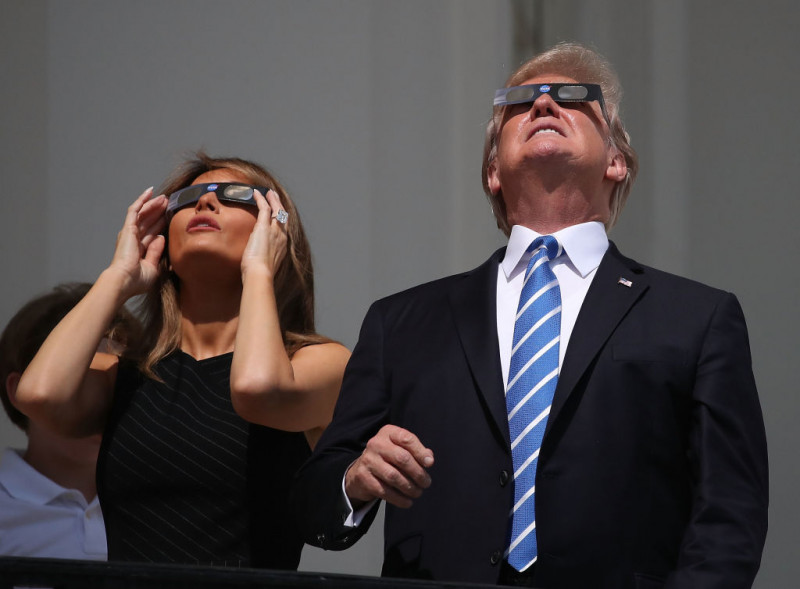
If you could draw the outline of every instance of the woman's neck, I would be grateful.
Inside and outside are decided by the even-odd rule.
[[[199,360],[221,355],[233,351],[238,322],[241,293],[241,283],[234,285],[216,283],[212,281],[205,281],[203,285],[194,286],[184,283],[180,286],[179,303],[181,314],[181,350]]]

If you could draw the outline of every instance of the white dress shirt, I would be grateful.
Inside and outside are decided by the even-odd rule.
[[[608,238],[601,222],[589,222],[566,228],[552,234],[562,246],[562,255],[548,263],[559,282],[562,303],[559,351],[559,371],[562,365],[571,334],[583,301],[602,258],[608,248]],[[498,268],[497,289],[497,327],[503,382],[507,385],[515,319],[526,268],[532,254],[525,251],[540,234],[525,227],[514,225],[512,229],[505,256]]]
[[[100,505],[97,496],[89,504],[80,491],[63,488],[31,467],[22,457],[22,451],[7,448],[0,459],[0,555],[91,560],[107,560],[106,534]]]

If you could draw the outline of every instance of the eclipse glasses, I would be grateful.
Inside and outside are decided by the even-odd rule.
[[[503,88],[496,91],[493,106],[503,106],[533,102],[541,95],[548,94],[558,103],[567,102],[584,102],[595,101],[599,102],[604,118],[609,121],[600,85],[596,84],[570,83],[541,83]]]
[[[169,197],[166,213],[170,216],[179,209],[195,203],[205,194],[213,192],[219,200],[234,203],[256,205],[254,191],[258,190],[265,195],[269,188],[248,185],[234,182],[222,182],[191,185],[172,193]]]

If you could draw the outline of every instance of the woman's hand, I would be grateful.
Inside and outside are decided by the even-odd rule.
[[[118,235],[114,256],[109,269],[121,273],[123,280],[124,298],[143,293],[153,284],[158,275],[158,265],[165,246],[165,238],[161,233],[166,225],[165,213],[168,199],[162,194],[152,199],[153,187],[146,190],[129,206],[123,226]]]
[[[281,262],[286,255],[287,247],[287,236],[284,224],[280,223],[272,214],[282,209],[279,197],[274,190],[268,190],[266,198],[256,189],[254,196],[258,209],[258,216],[242,258],[241,268],[243,277],[247,272],[258,268],[263,270],[270,277],[274,277]]]

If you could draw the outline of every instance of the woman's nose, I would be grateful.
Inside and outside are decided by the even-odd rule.
[[[200,197],[197,202],[195,208],[196,211],[205,210],[215,211],[219,207],[219,203],[214,192],[207,192]]]

